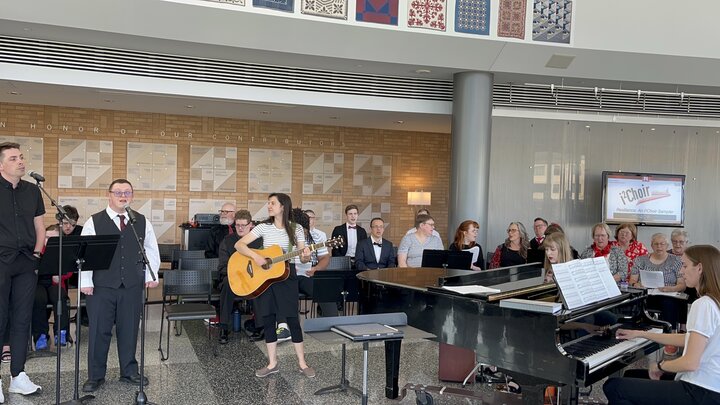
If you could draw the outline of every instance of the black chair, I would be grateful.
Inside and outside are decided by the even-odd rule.
[[[174,269],[178,268],[179,262],[182,259],[205,259],[205,254],[204,250],[173,250],[172,255],[172,261],[171,268]]]
[[[351,270],[351,260],[349,256],[335,256],[330,258],[330,262],[326,270]]]
[[[175,250],[179,251],[181,247],[180,244],[158,244],[160,258],[162,262],[173,262],[173,253]]]
[[[179,336],[177,322],[210,319],[216,316],[216,310],[210,303],[211,298],[212,282],[210,272],[206,270],[186,270],[184,271],[170,271],[165,274],[163,286],[163,296],[159,348],[161,360],[165,361],[169,358],[170,338],[170,322],[176,322],[176,336]],[[184,302],[173,303],[169,297],[183,295],[205,295],[206,299],[205,303],[196,302],[192,303]],[[167,355],[164,354],[162,346],[162,336],[165,318],[168,322],[167,339]],[[212,345],[211,328],[208,326],[208,342]],[[217,347],[214,347],[214,355],[217,356]]]
[[[219,274],[218,270],[219,260],[218,258],[180,258],[178,265],[178,269],[182,271],[189,270],[205,270],[210,272],[213,284],[213,288],[211,294],[211,299],[213,302],[220,300],[220,293],[218,284],[219,278]],[[183,301],[202,301],[202,297],[183,297]]]

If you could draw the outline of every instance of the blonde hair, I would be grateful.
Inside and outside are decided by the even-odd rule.
[[[556,245],[558,249],[558,254],[557,263],[563,263],[569,261],[573,259],[572,251],[570,247],[570,244],[566,237],[564,233],[560,232],[554,232],[546,236],[542,244],[543,249],[545,249],[552,243]],[[546,254],[545,259],[544,268],[549,271],[553,270],[552,269],[552,265],[549,260]]]

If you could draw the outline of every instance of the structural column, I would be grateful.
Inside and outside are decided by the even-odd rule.
[[[477,221],[480,226],[477,242],[483,247],[484,251],[491,251],[486,242],[487,237],[488,199],[489,181],[493,74],[484,72],[463,72],[454,75],[454,88],[452,126],[452,153],[449,210],[449,238],[453,238],[455,230],[462,221],[469,219]]]

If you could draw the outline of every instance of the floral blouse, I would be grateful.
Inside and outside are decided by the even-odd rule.
[[[640,242],[636,240],[631,241],[628,247],[624,252],[628,262],[627,277],[628,281],[633,268],[635,260],[639,257],[643,256],[647,256],[649,252],[645,246]],[[616,240],[611,243],[621,249]]]

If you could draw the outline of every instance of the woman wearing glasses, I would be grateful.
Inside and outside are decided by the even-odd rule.
[[[490,263],[490,269],[512,266],[522,265],[527,263],[527,254],[530,246],[528,236],[524,225],[520,222],[512,222],[508,225],[507,232],[508,236],[503,244],[499,245],[496,249]]]
[[[425,249],[440,250],[444,249],[441,239],[433,234],[435,227],[435,220],[429,215],[420,214],[416,218],[415,222],[416,232],[407,234],[402,239],[398,248],[398,267],[421,267],[423,252]]]
[[[593,244],[585,249],[580,255],[581,259],[597,257],[606,257],[611,272],[616,282],[618,282],[622,279],[626,281],[628,269],[627,258],[621,249],[611,244],[609,240],[610,230],[606,223],[597,223],[592,227],[591,236],[593,239]]]

